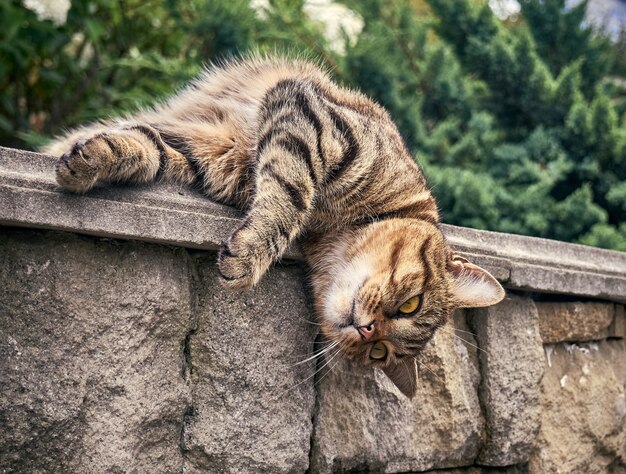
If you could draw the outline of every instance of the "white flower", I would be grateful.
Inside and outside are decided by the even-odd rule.
[[[501,20],[504,20],[511,16],[519,14],[521,7],[517,0],[489,0],[488,4],[495,15],[497,17]]]
[[[347,7],[329,0],[305,0],[303,10],[307,17],[312,20],[321,24],[324,30],[324,35],[329,42],[330,47],[337,52],[341,54],[345,53],[345,37],[352,44],[354,44],[363,28],[364,24],[363,19],[356,13]],[[255,12],[257,17],[262,20],[268,19],[268,11],[272,8],[269,0],[250,0],[250,6]]]
[[[269,0],[250,0],[249,6],[254,10],[257,17],[261,20],[266,20],[268,17],[268,11],[271,7]]]
[[[303,11],[310,19],[321,23],[325,29],[324,34],[329,43],[330,47],[339,53],[345,53],[345,47],[344,36],[352,44],[354,44],[363,28],[364,22],[362,18],[356,13],[347,7],[343,5],[335,3],[331,0],[306,0],[304,6]]]
[[[63,25],[66,21],[68,12],[71,6],[71,0],[22,0],[24,7],[34,12],[40,21],[46,20],[50,20],[57,26]]]

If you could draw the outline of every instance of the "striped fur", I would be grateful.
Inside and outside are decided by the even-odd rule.
[[[396,128],[386,111],[360,93],[333,84],[325,72],[309,62],[276,58],[255,57],[212,67],[188,87],[164,103],[129,117],[111,120],[78,129],[53,142],[44,151],[61,157],[56,164],[57,182],[70,191],[85,192],[97,184],[111,182],[145,182],[162,179],[199,186],[209,197],[246,211],[245,221],[222,246],[218,263],[222,284],[236,290],[254,285],[296,237],[301,237],[310,269],[317,311],[325,335],[339,342],[345,354],[369,364],[388,368],[404,357],[414,357],[444,322],[454,307],[472,305],[472,281],[495,296],[477,301],[490,304],[503,295],[500,286],[485,271],[454,258],[438,228],[439,212],[421,171],[406,149]],[[397,307],[414,295],[423,294],[423,308],[412,318],[396,318]],[[367,357],[373,342],[385,340],[390,352],[384,361],[373,361]],[[358,327],[374,322],[374,337],[365,341]],[[455,289],[462,289],[463,301],[455,297]]]

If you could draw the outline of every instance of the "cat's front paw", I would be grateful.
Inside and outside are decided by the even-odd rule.
[[[218,270],[221,284],[229,289],[235,290],[249,288],[255,285],[267,270],[272,261],[271,257],[260,241],[261,239],[252,232],[245,229],[239,229],[229,238],[228,242],[222,245],[218,257]]]
[[[107,156],[111,151],[103,135],[98,135],[87,140],[80,141],[74,144],[71,150],[61,156],[55,164],[56,181],[64,188],[75,192],[85,192],[92,188],[98,181],[100,173],[104,166]]]

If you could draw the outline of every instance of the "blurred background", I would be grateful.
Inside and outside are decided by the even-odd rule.
[[[3,0],[0,5],[0,145],[34,150],[55,134],[74,125],[145,106],[178,90],[208,62],[252,50],[303,53],[328,65],[336,81],[362,90],[389,109],[415,158],[424,169],[438,199],[445,223],[549,238],[626,251],[626,0],[567,1],[563,0],[427,0]]]

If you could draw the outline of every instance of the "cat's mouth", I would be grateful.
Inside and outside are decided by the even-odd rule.
[[[338,325],[342,349],[345,355],[353,361],[362,363],[369,366],[377,366],[386,365],[391,351],[388,340],[367,338],[368,326],[374,326],[372,324],[359,327],[352,319],[345,323]],[[373,332],[373,328],[368,330]]]

